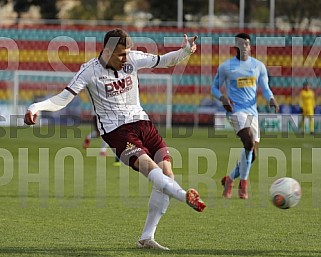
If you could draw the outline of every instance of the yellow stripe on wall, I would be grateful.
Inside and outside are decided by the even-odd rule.
[[[89,52],[85,55],[85,51],[70,53],[67,51],[58,51],[58,52],[42,50],[21,50],[19,51],[9,51],[9,60],[17,62],[19,59],[19,62],[48,62],[57,63],[61,62],[66,64],[73,63],[83,63],[86,61],[99,55],[99,52]],[[321,68],[321,59],[316,57],[316,60],[311,59],[306,59],[306,57],[295,56],[293,57],[285,55],[268,55],[267,57],[263,56],[258,56],[258,59],[270,66],[295,67],[308,67]],[[215,54],[212,56],[209,54],[194,54],[189,57],[188,61],[188,65],[201,66],[217,66],[223,62],[231,57],[230,55],[221,55]],[[8,52],[4,49],[0,49],[0,61],[4,62],[8,62]],[[187,65],[184,62],[179,65]]]

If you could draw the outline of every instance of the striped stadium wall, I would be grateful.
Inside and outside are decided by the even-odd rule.
[[[98,55],[102,46],[102,42],[105,32],[113,28],[105,26],[79,26],[30,25],[20,26],[0,27],[0,104],[12,100],[13,74],[14,70],[65,71],[76,72],[84,62]],[[181,44],[183,34],[186,33],[191,36],[195,34],[199,35],[197,52],[186,61],[174,68],[162,69],[144,70],[143,73],[152,73],[171,74],[173,78],[173,106],[174,122],[183,123],[194,123],[194,115],[203,99],[210,98],[210,88],[212,80],[219,64],[234,55],[231,43],[234,35],[240,31],[233,30],[220,30],[190,29],[180,30],[176,28],[148,28],[141,30],[134,28],[127,27],[125,28],[134,39],[135,45],[134,49],[148,51],[157,54],[161,54],[178,48]],[[296,32],[288,33],[280,31],[256,30],[246,30],[252,36],[252,55],[263,61],[267,65],[270,76],[270,86],[280,104],[298,105],[298,95],[302,84],[306,79],[312,84],[317,96],[317,104],[321,105],[321,88],[320,84],[321,66],[320,52],[321,48],[321,38],[312,33],[304,32]],[[47,95],[53,93],[47,90],[46,81],[40,78],[33,83],[22,83],[19,95],[19,101],[26,105],[30,104],[37,95]],[[263,112],[267,111],[265,99],[258,95],[259,110]],[[148,106],[151,95],[143,91],[141,95],[142,104]],[[89,111],[89,103],[85,94],[80,95],[84,110]],[[58,87],[63,88],[65,84],[58,83]],[[162,98],[166,96],[158,95]]]

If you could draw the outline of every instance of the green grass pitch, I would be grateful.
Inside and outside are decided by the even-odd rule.
[[[83,138],[90,130],[90,126],[82,126],[76,129],[37,127],[25,129],[1,128],[0,169],[0,256],[175,256],[252,256],[321,256],[321,166],[320,137],[307,135],[303,137],[292,133],[287,135],[266,133],[261,139],[259,156],[252,167],[250,177],[250,198],[246,201],[237,198],[237,188],[238,182],[234,184],[233,198],[229,200],[222,199],[220,180],[236,162],[241,144],[232,132],[218,131],[215,135],[211,129],[175,128],[171,131],[160,130],[166,141],[173,157],[173,165],[177,180],[181,183],[184,188],[193,187],[197,188],[208,206],[203,213],[197,213],[186,205],[173,199],[156,232],[156,240],[172,250],[168,252],[135,249],[135,243],[139,237],[144,224],[151,185],[138,173],[125,167],[114,167],[112,153],[106,158],[99,156],[100,139],[94,139],[90,150],[86,151],[82,149]],[[276,209],[269,200],[268,188],[272,181],[283,176],[295,177],[301,184],[303,193],[299,206],[286,210]]]

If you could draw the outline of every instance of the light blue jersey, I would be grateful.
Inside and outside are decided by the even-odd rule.
[[[226,91],[229,99],[234,103],[233,108],[233,113],[241,111],[258,116],[256,100],[258,86],[261,87],[264,98],[268,101],[273,98],[273,94],[270,89],[268,83],[268,76],[266,68],[264,64],[258,60],[250,56],[246,61],[241,61],[235,57],[226,61],[219,66],[218,71],[214,79],[211,92],[218,100],[222,95],[219,88],[225,84]]]

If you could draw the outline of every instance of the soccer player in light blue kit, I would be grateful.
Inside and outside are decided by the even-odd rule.
[[[236,56],[226,61],[219,66],[218,71],[214,79],[212,87],[212,94],[221,101],[227,113],[227,118],[234,129],[237,135],[243,143],[243,147],[240,158],[235,168],[231,171],[229,175],[222,178],[221,182],[224,187],[223,197],[231,199],[233,182],[236,178],[240,177],[238,193],[241,199],[248,199],[248,194],[247,189],[250,167],[256,156],[258,145],[260,139],[258,119],[258,114],[256,100],[258,86],[261,87],[264,98],[268,101],[271,108],[278,113],[279,107],[269,87],[267,70],[264,64],[258,60],[250,56],[251,46],[250,44],[251,40],[249,34],[241,33],[235,36],[235,47],[237,52]],[[227,96],[221,93],[220,88],[225,84]]]

